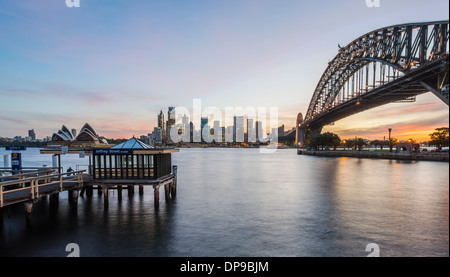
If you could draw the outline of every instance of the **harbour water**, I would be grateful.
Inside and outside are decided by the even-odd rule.
[[[366,245],[373,242],[379,246],[381,256],[449,256],[449,164],[442,162],[376,160],[351,158],[332,158],[296,155],[296,149],[281,149],[272,154],[261,154],[258,149],[228,149],[224,148],[184,149],[172,156],[174,165],[178,165],[178,188],[176,201],[167,202],[161,197],[159,211],[154,210],[152,188],[146,188],[143,196],[136,193],[130,197],[125,193],[120,203],[117,198],[117,192],[111,190],[109,207],[105,208],[101,197],[97,195],[80,197],[76,207],[68,205],[67,192],[61,193],[58,210],[49,210],[48,198],[34,204],[32,224],[27,227],[22,204],[4,207],[4,223],[0,230],[0,256],[67,256],[66,244],[77,243],[80,247],[80,256],[178,256],[231,256],[276,256],[281,257],[304,256],[367,256]],[[51,156],[40,155],[38,150],[30,148],[23,152],[23,166],[51,166]],[[61,157],[64,168],[85,169],[89,158],[80,158],[76,155],[66,155]],[[0,154],[10,154],[2,148]]]

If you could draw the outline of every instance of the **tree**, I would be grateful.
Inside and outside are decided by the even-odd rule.
[[[365,140],[361,138],[357,138],[356,140],[355,138],[355,146],[357,146],[359,151],[361,151],[364,146],[368,145],[368,144]]]
[[[316,134],[311,137],[309,141],[309,146],[313,148],[317,149],[321,148],[323,150],[324,147],[333,147],[334,151],[341,143],[341,140],[338,135],[330,132],[327,132],[323,134]]]
[[[392,137],[388,142],[388,146],[390,147],[390,151],[391,153],[393,148],[397,143],[401,142],[396,138]]]
[[[377,146],[380,146],[381,150],[383,149],[383,142],[379,140],[372,140],[370,144],[376,147],[374,148],[377,149]]]
[[[429,142],[429,145],[431,145],[435,146],[440,149],[440,148],[449,146],[449,128],[447,127],[441,127],[443,128],[438,128],[434,129],[437,131],[429,135],[431,139]]]
[[[329,132],[327,132],[323,134],[323,138],[325,145],[329,147],[333,147],[334,151],[341,143],[341,141],[340,137],[336,134]]]

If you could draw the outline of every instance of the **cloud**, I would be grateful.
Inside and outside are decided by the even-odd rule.
[[[11,123],[20,124],[22,125],[27,124],[27,121],[22,120],[17,118],[14,118],[6,116],[0,115],[0,120],[2,120],[7,121]]]

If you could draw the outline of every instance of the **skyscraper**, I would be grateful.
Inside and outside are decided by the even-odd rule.
[[[279,127],[278,128],[278,136],[284,136],[285,134],[285,129],[284,131],[285,127],[284,124]]]
[[[36,139],[36,134],[34,130],[35,129],[30,129],[32,130],[28,130],[28,135],[31,141],[35,141]]]
[[[167,142],[172,142],[171,138],[170,137],[170,132],[171,128],[175,123],[175,107],[169,107],[168,110],[168,119],[166,125],[166,132]]]
[[[244,142],[244,116],[234,116],[233,134],[233,138],[234,142]]]
[[[200,129],[201,135],[201,141],[204,142],[205,142],[203,134],[204,131],[204,129],[206,133],[206,130],[208,122],[208,117],[202,117],[201,120],[201,131]]]
[[[164,119],[164,115],[162,111],[162,109],[158,115],[158,126],[163,132],[165,128],[164,129],[165,125],[164,127],[165,124]]]
[[[220,125],[220,121],[214,121],[214,138],[215,142],[219,143],[222,142],[222,129]]]
[[[253,119],[247,119],[247,142],[256,142],[255,134],[255,130],[253,124]]]
[[[263,134],[262,121],[256,121],[255,124],[255,128],[256,142],[261,142],[263,138]]]

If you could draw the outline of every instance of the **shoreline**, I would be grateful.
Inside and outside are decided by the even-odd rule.
[[[400,160],[423,161],[449,162],[449,153],[406,153],[384,152],[362,151],[338,151],[340,150],[333,151],[329,150],[321,151],[314,150],[298,149],[297,152],[298,155],[307,155],[325,157],[349,157],[360,158],[381,159]]]

